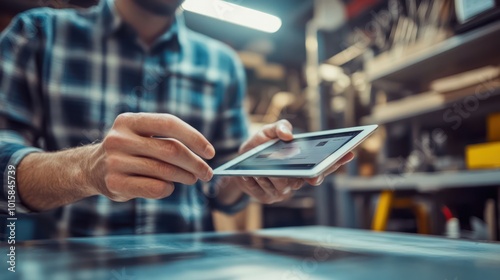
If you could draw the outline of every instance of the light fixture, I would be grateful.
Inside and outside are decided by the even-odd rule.
[[[228,2],[220,0],[186,0],[182,5],[183,9],[191,12],[196,13],[221,20],[270,33],[274,33],[281,27],[282,23],[279,17],[262,12],[241,6]]]

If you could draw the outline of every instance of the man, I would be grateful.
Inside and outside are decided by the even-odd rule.
[[[267,204],[285,199],[306,182],[318,186],[327,174],[333,172],[339,165],[335,166],[324,175],[313,179],[241,178],[212,178],[212,167],[273,138],[293,139],[290,122],[281,121],[267,126],[246,141],[246,121],[242,106],[245,88],[244,71],[234,52],[222,44],[187,29],[180,14],[174,14],[182,0],[108,0],[87,11],[39,9],[19,15],[0,38],[0,97],[2,101],[0,107],[0,169],[3,175],[4,189],[1,199],[2,211],[7,211],[8,190],[7,171],[16,168],[16,211],[37,212],[64,206],[58,213],[60,233],[65,236],[88,236],[108,234],[132,234],[213,230],[210,211],[215,208],[232,214],[244,207],[249,195]],[[350,153],[340,164],[347,162],[353,157]]]

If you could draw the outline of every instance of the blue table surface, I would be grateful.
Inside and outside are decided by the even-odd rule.
[[[59,240],[27,241],[16,245],[16,273],[7,272],[6,254],[2,253],[2,279],[116,279],[312,279],[433,279],[446,280],[481,279],[500,279],[500,244],[476,242],[396,233],[379,233],[367,231],[316,226],[270,229],[247,233],[206,233],[100,237],[96,238],[75,238]],[[1,244],[1,250],[6,253],[6,244]]]

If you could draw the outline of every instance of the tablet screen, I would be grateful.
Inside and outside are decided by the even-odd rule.
[[[274,170],[278,169],[301,170],[305,170],[313,168],[348,142],[361,132],[361,130],[349,132],[339,133],[300,138],[287,142],[279,141],[261,151],[230,167],[228,170]]]

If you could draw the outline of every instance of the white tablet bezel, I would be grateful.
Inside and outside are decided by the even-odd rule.
[[[214,175],[219,176],[245,176],[268,177],[292,177],[311,178],[319,175],[357,146],[371,134],[375,131],[378,125],[368,125],[366,126],[362,126],[322,131],[297,134],[294,135],[294,139],[297,139],[314,136],[318,136],[356,131],[362,130],[361,132],[333,153],[311,169],[305,170],[296,170],[277,169],[269,170],[227,170],[232,166],[248,158],[279,141],[278,139],[267,142],[253,149],[214,169]]]

